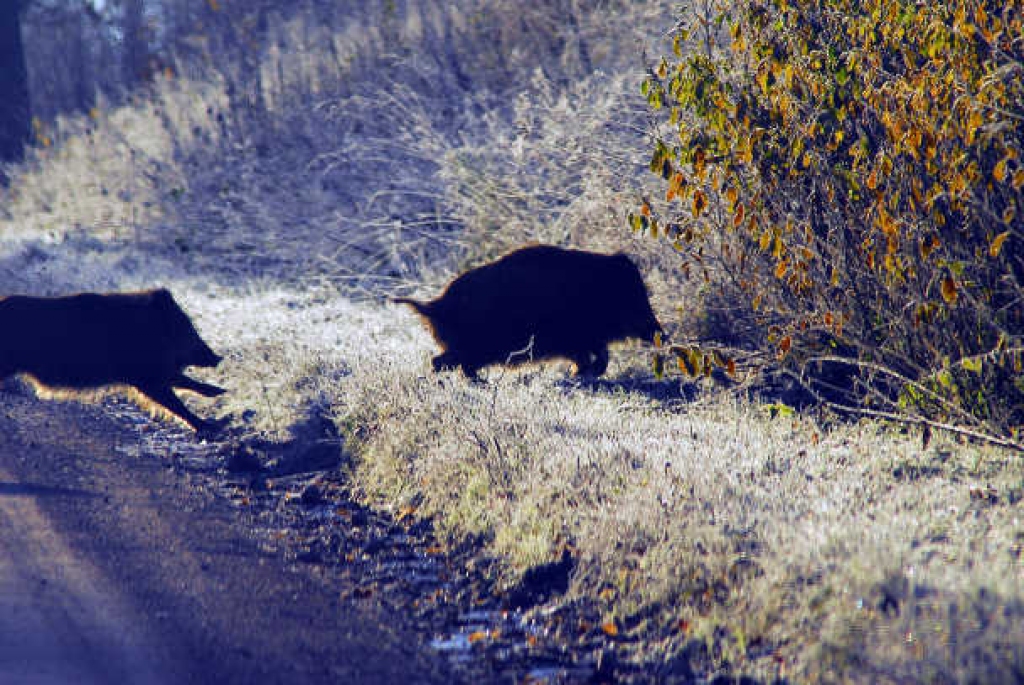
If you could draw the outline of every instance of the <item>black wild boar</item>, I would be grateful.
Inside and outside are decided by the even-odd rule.
[[[400,297],[394,301],[411,305],[426,320],[443,352],[433,358],[434,370],[459,366],[467,376],[474,377],[480,368],[497,363],[518,363],[557,357],[567,358],[575,363],[577,374],[600,376],[608,368],[608,343],[628,338],[651,339],[663,330],[651,308],[644,282],[635,264],[625,254],[608,255],[548,246],[530,246],[515,251],[494,262],[466,272],[454,280],[439,298],[426,302]]]
[[[188,366],[215,367],[221,360],[198,335],[190,320],[165,288],[146,292],[107,294],[84,293],[60,297],[9,296],[0,299],[0,380],[21,372],[43,387],[61,390],[84,391],[110,386],[130,386],[154,404],[181,419],[197,431],[211,432],[217,424],[204,421],[191,412],[174,393],[173,387],[211,397],[222,394],[224,389],[186,377],[182,370]]]

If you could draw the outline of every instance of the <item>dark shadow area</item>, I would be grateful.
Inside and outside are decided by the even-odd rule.
[[[782,677],[760,680],[749,676],[732,674],[716,667],[712,652],[721,648],[716,645],[710,647],[706,640],[690,639],[671,658],[656,666],[652,674],[658,681],[677,682],[703,682],[712,685],[786,685],[792,681]],[[708,678],[706,674],[717,671],[715,676]],[[717,654],[718,659],[721,660],[721,654]]]
[[[650,399],[664,404],[687,403],[693,402],[704,392],[698,383],[680,378],[668,378],[658,379],[652,376],[634,376],[615,378],[589,378],[583,377],[567,378],[556,382],[557,387],[566,391],[575,390],[583,390],[600,394],[630,393],[644,395]]]
[[[343,441],[334,424],[326,414],[326,407],[312,406],[304,420],[293,425],[290,431],[292,438],[283,442],[275,442],[256,437],[232,441],[225,455],[226,459],[224,466],[230,473],[250,473],[265,477],[281,477],[308,474],[336,469],[343,464]]]
[[[0,482],[0,497],[36,497],[55,498],[59,497],[74,498],[94,498],[100,496],[96,493],[83,490],[51,486],[34,483],[18,483]]]

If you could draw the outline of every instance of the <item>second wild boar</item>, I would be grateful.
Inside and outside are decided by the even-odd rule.
[[[608,343],[629,338],[651,340],[663,330],[651,307],[645,285],[637,266],[624,254],[607,254],[539,245],[518,249],[489,264],[471,270],[457,277],[438,298],[425,302],[400,297],[394,301],[410,305],[425,319],[442,351],[432,359],[434,370],[459,367],[469,377],[474,377],[479,369],[492,364],[515,364],[560,357],[573,361],[579,374],[597,377],[605,373],[609,360]]]

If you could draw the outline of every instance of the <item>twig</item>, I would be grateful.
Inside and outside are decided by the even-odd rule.
[[[892,421],[898,423],[922,426],[972,438],[1001,447],[1024,453],[1024,443],[965,427],[933,420],[917,415],[906,415],[882,410],[872,409],[843,404],[826,399],[812,387],[805,383],[801,377],[791,372],[786,372],[817,399],[822,405],[842,413],[848,413]]]

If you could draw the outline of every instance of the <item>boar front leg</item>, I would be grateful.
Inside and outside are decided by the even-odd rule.
[[[191,391],[206,397],[215,397],[225,393],[227,390],[211,384],[201,382],[191,378],[180,372],[171,382],[171,387]]]
[[[147,385],[137,388],[147,397],[170,412],[183,420],[199,434],[206,435],[215,432],[217,425],[212,422],[208,422],[202,419],[189,410],[185,404],[176,395],[170,386]]]

